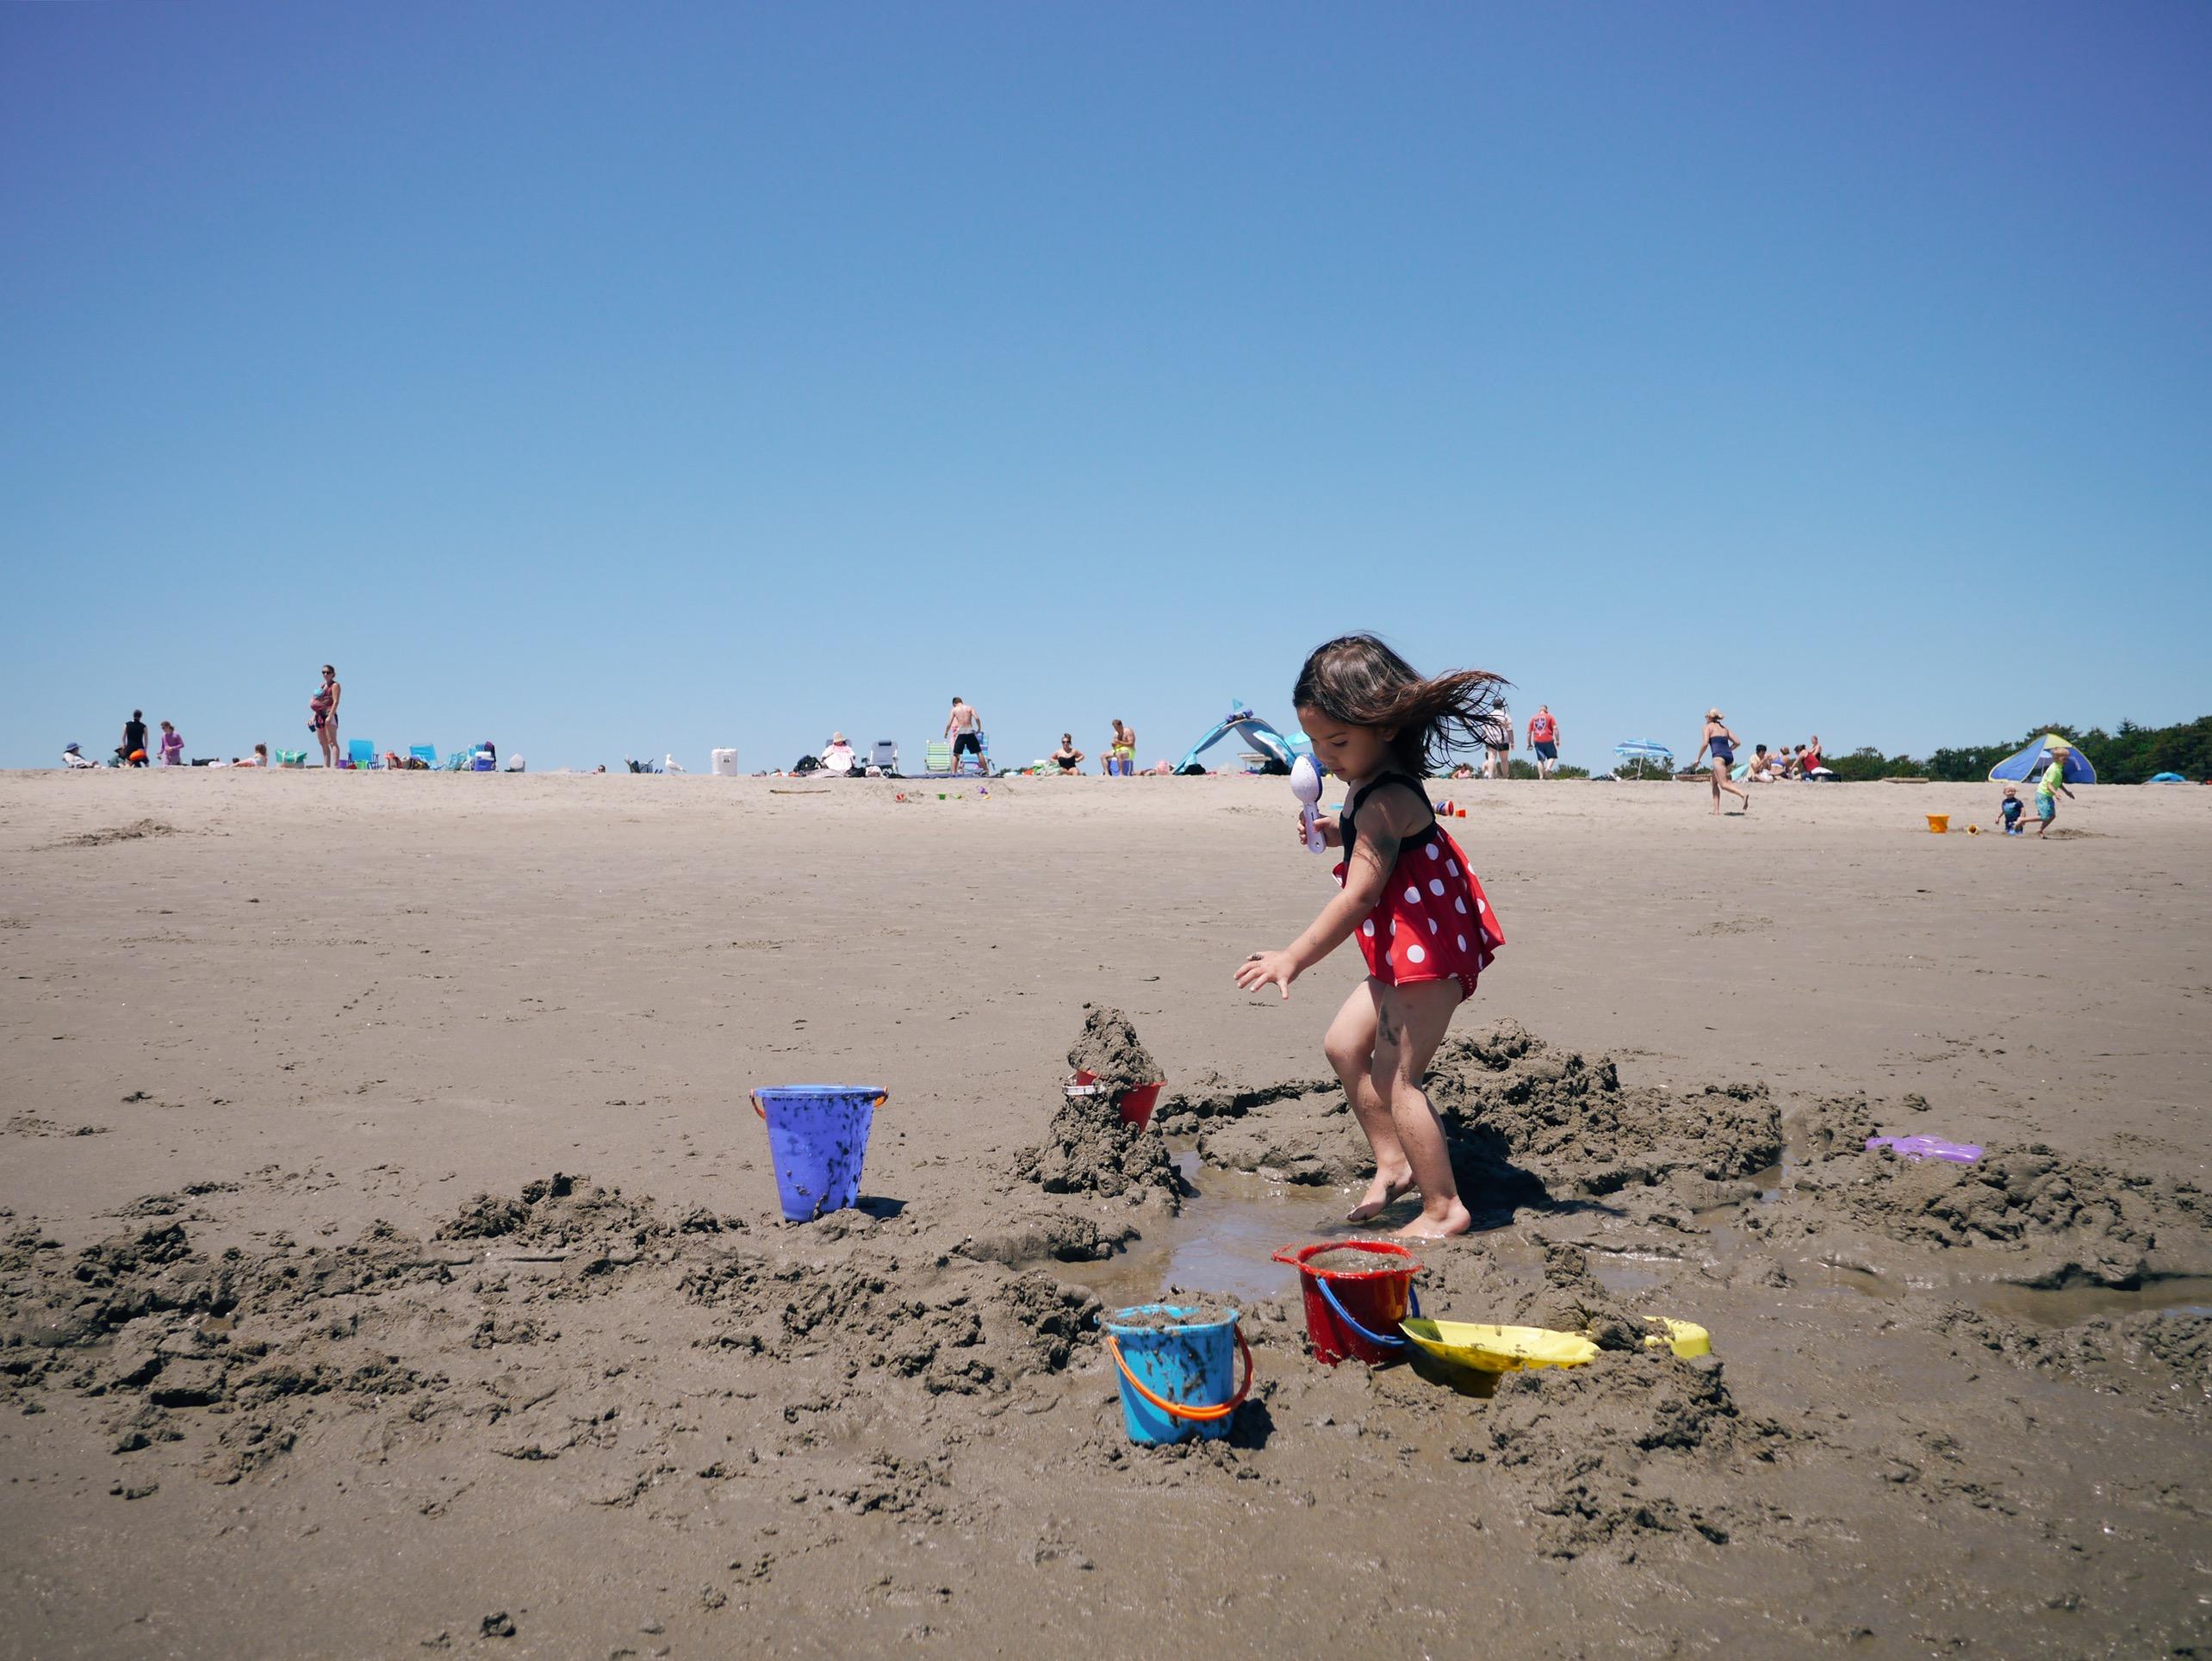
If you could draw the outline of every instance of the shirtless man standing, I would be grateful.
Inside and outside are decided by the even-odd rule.
[[[977,711],[957,694],[953,696],[951,711],[944,732],[952,742],[952,773],[956,775],[961,771],[961,759],[964,752],[975,756],[979,774],[985,771],[980,735],[980,719]]]

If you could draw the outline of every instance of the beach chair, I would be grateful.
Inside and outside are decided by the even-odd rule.
[[[444,765],[444,770],[455,771],[463,771],[469,768],[471,752],[464,750],[449,753]]]
[[[876,769],[885,776],[893,777],[899,776],[899,761],[898,747],[895,740],[878,740],[874,744],[867,765]]]
[[[434,745],[414,745],[410,747],[409,753],[410,759],[421,762],[426,768],[436,769],[439,764],[438,754]]]
[[[952,746],[948,741],[933,740],[925,743],[925,774],[935,775],[948,775],[952,770]]]
[[[348,741],[348,758],[357,769],[368,769],[377,766],[376,748],[372,741],[357,738]]]

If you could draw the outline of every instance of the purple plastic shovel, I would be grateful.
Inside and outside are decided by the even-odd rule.
[[[1901,1156],[1911,1160],[1930,1158],[1959,1163],[1974,1163],[1982,1157],[1985,1149],[1979,1145],[1958,1143],[1928,1135],[1878,1136],[1867,1139],[1866,1147],[1870,1151],[1879,1148],[1887,1148]]]

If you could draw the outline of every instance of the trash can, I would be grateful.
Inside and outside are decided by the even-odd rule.
[[[738,774],[737,750],[729,748],[718,748],[711,751],[711,774],[716,776],[735,777]]]

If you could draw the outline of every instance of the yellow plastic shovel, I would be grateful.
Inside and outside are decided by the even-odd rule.
[[[1588,1364],[1599,1353],[1597,1344],[1585,1336],[1530,1327],[1484,1324],[1412,1318],[1400,1323],[1402,1332],[1425,1352],[1439,1359],[1489,1372],[1499,1372]]]

